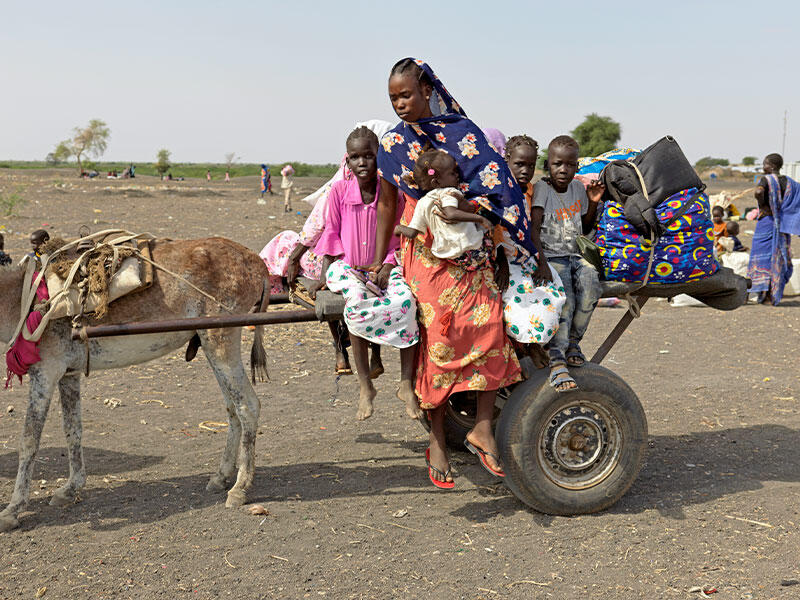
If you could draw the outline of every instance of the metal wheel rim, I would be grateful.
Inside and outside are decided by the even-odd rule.
[[[619,462],[623,441],[620,422],[607,408],[597,402],[576,400],[553,411],[542,423],[537,442],[537,460],[543,472],[554,484],[565,489],[576,490],[588,489],[604,481],[615,469]]]

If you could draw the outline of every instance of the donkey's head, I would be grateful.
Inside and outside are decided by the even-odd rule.
[[[20,310],[23,280],[25,272],[24,268],[13,266],[2,266],[0,270],[0,348],[9,341],[20,318]]]

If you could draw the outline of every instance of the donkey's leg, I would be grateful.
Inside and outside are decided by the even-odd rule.
[[[228,430],[227,434],[226,445],[222,455],[218,472],[211,477],[206,488],[207,491],[218,492],[226,490],[234,474],[236,467],[236,460],[241,437],[241,424],[234,404],[229,394],[225,392],[223,387],[223,395],[226,406],[228,418]]]
[[[69,458],[69,478],[66,484],[54,492],[49,505],[58,506],[65,506],[74,503],[78,491],[85,485],[86,477],[83,457],[82,440],[82,428],[80,394],[80,374],[62,376],[58,384],[62,410],[63,428],[67,443]]]
[[[0,531],[9,531],[19,526],[17,516],[27,503],[30,495],[30,485],[34,464],[35,456],[39,448],[41,435],[55,386],[67,368],[59,366],[53,366],[44,369],[41,363],[30,369],[30,385],[29,402],[25,418],[22,443],[19,452],[18,471],[14,490],[9,504],[0,514]]]
[[[241,427],[240,433],[229,433],[228,442],[235,441],[235,437],[239,437],[238,461],[239,467],[236,484],[229,490],[226,507],[238,507],[245,503],[247,490],[251,487],[255,468],[255,441],[260,410],[260,404],[243,366],[241,358],[241,328],[198,331],[206,356],[214,372],[227,403],[232,405]],[[223,455],[222,474],[227,464]],[[226,447],[226,453],[231,449]]]

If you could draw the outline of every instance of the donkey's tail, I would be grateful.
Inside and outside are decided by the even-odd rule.
[[[262,333],[263,335],[263,325],[256,325],[254,333],[254,340],[250,355],[251,369],[251,379],[254,385],[258,380],[263,382],[269,380],[269,375],[267,367],[267,356],[263,344]],[[269,278],[264,278],[262,293],[260,300],[253,308],[251,312],[259,313],[267,311],[269,305],[270,287]]]

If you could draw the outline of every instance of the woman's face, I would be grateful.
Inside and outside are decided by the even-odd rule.
[[[362,181],[368,181],[376,178],[377,174],[377,148],[373,141],[367,138],[356,138],[347,143],[347,165],[358,179]]]
[[[389,79],[389,96],[394,110],[398,117],[406,122],[416,122],[423,118],[432,116],[428,102],[431,92],[430,86],[422,85],[414,75],[402,73],[394,75]]]

